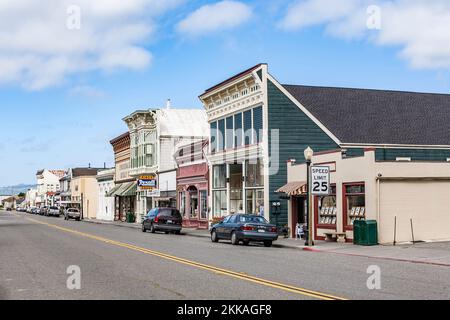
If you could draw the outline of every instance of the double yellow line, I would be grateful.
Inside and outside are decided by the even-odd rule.
[[[237,272],[212,266],[189,260],[177,257],[160,252],[129,244],[109,239],[78,231],[43,222],[38,220],[27,218],[30,221],[62,231],[83,237],[124,248],[154,256],[179,263],[225,276],[242,280],[269,287],[292,293],[298,294],[309,297],[322,300],[345,300],[347,299],[323,293],[292,286],[263,279]]]

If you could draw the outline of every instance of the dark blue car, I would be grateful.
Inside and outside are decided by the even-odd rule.
[[[216,243],[220,240],[231,240],[233,245],[239,245],[240,241],[245,245],[249,245],[250,242],[259,242],[263,243],[265,247],[271,247],[273,242],[278,239],[278,230],[276,226],[268,223],[263,216],[240,214],[237,214],[228,216],[221,222],[211,227],[211,240]]]

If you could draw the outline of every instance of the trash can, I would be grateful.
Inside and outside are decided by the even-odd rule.
[[[362,231],[362,223],[365,221],[359,220],[355,220],[353,223],[353,244],[358,245],[362,244],[361,243]]]
[[[365,246],[371,246],[378,245],[377,222],[378,221],[372,220],[362,220],[354,222],[354,244]]]
[[[135,221],[135,217],[133,213],[128,213],[127,216],[127,223],[134,223]]]

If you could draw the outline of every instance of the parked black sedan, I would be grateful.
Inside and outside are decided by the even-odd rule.
[[[142,231],[145,232],[148,230],[152,233],[154,233],[157,231],[162,231],[166,233],[166,234],[171,233],[180,234],[182,229],[182,217],[179,211],[175,208],[155,208],[149,211],[142,224]]]
[[[231,240],[232,244],[237,245],[242,241],[244,245],[249,245],[250,242],[263,242],[265,247],[271,247],[273,242],[278,239],[278,230],[276,226],[268,223],[264,217],[255,215],[236,214],[236,215],[227,216],[223,221],[211,227],[211,240],[216,243],[220,240]]]

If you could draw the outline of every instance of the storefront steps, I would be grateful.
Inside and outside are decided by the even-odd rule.
[[[308,252],[320,254],[334,254],[359,257],[414,263],[435,265],[439,266],[450,267],[450,242],[426,242],[393,246],[386,246],[382,245],[376,246],[357,246],[349,243],[343,244],[321,241],[316,241],[314,247],[305,247],[305,240],[286,238],[280,237],[273,245],[274,248],[284,248],[308,251]],[[90,219],[85,219],[84,222],[137,229],[141,228],[141,224],[135,223],[115,222]],[[192,229],[184,228],[181,235],[209,239],[210,235],[208,230]]]

